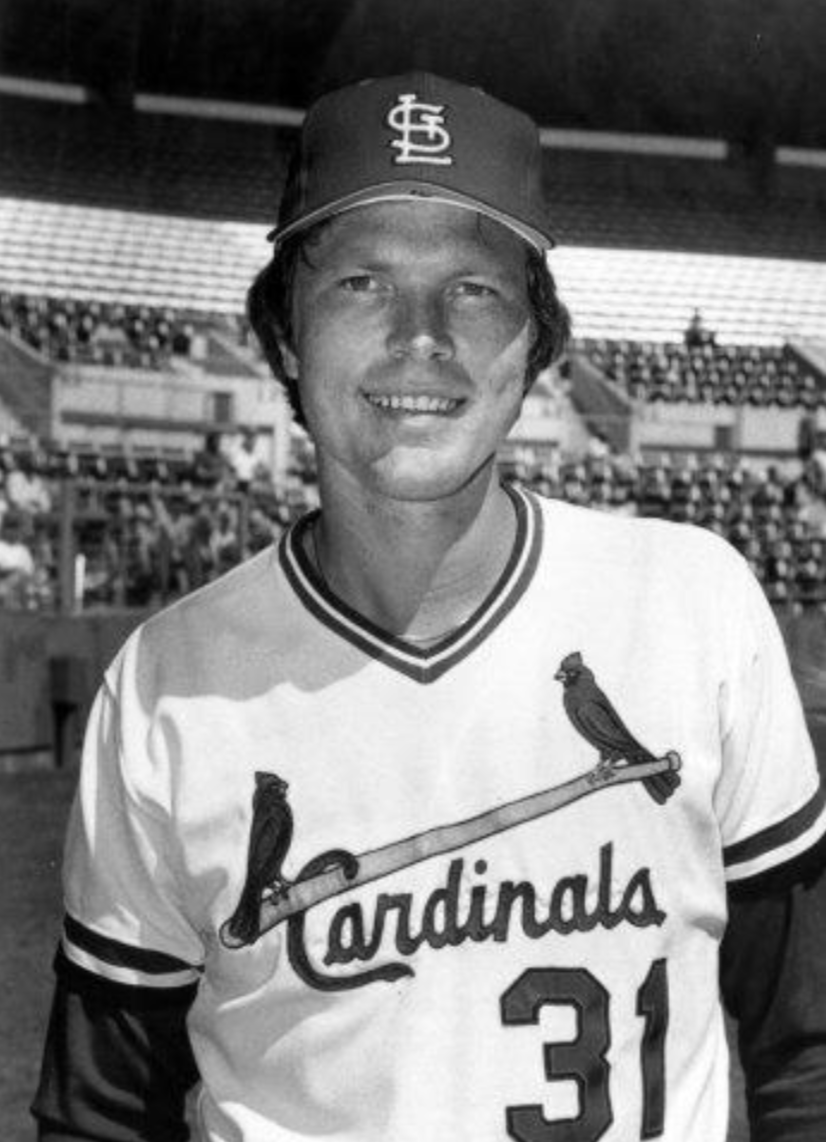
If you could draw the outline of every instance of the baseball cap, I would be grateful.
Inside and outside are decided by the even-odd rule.
[[[409,74],[365,80],[327,94],[311,106],[305,118],[299,152],[282,199],[277,227],[267,236],[276,243],[328,217],[364,205],[390,200],[428,199],[472,209],[505,225],[542,252],[555,245],[546,213],[541,180],[541,150],[536,125],[526,114],[477,89],[421,71]]]

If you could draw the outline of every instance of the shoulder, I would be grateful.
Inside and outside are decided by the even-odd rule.
[[[529,494],[541,513],[546,546],[552,554],[567,553],[574,558],[611,562],[617,572],[625,565],[638,573],[654,571],[661,573],[690,573],[704,579],[721,575],[728,577],[753,576],[739,552],[719,535],[696,525],[655,518],[622,515]]]
[[[283,606],[277,547],[273,544],[218,579],[150,617],[130,635],[107,672],[106,680],[114,694],[139,691],[144,708],[151,708],[160,696],[172,694],[228,693],[241,674],[279,643],[278,623]]]
[[[189,594],[150,618],[145,625],[145,637],[163,642],[168,638],[186,634],[196,636],[201,632],[210,631],[212,636],[225,634],[228,629],[233,631],[254,613],[259,614],[278,564],[277,548],[271,545],[210,583]]]

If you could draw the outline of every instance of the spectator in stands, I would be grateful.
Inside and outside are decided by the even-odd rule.
[[[157,552],[160,595],[162,600],[187,593],[190,589],[186,568],[185,552],[190,539],[193,521],[193,515],[185,492],[174,488],[171,494],[163,496],[158,489],[153,497],[154,516],[157,529]]]
[[[186,322],[181,325],[175,327],[172,334],[171,343],[172,352],[177,356],[189,356],[195,334],[195,329],[192,323]]]
[[[31,551],[23,538],[26,520],[23,514],[15,510],[9,510],[4,516],[0,525],[0,605],[12,609],[22,609],[26,604],[26,593],[35,573],[35,564]]]
[[[29,592],[30,604],[40,609],[49,609],[56,601],[58,568],[52,523],[48,516],[39,516],[34,519],[34,533],[28,543],[35,564],[34,579]]]
[[[222,436],[220,432],[212,431],[207,434],[204,440],[203,447],[195,455],[193,459],[193,481],[200,486],[214,490],[222,490],[232,470],[229,460],[222,450]]]
[[[229,454],[229,460],[233,470],[237,489],[242,492],[248,491],[256,477],[267,471],[258,450],[258,438],[255,429],[251,427],[243,427],[239,438],[235,443]]]
[[[83,584],[83,603],[111,604],[119,600],[120,584],[120,553],[108,513],[102,511],[80,521],[75,530],[76,544],[85,556],[85,564]]]
[[[149,605],[158,592],[159,582],[157,557],[158,553],[158,529],[151,506],[145,501],[140,501],[126,519],[123,539],[124,549],[124,600],[127,606],[145,607]]]
[[[820,539],[826,539],[826,502],[823,491],[808,479],[803,479],[798,483],[796,501],[796,513],[799,519],[804,521],[811,536]]]
[[[196,589],[206,584],[214,578],[217,570],[216,552],[213,542],[213,522],[207,505],[202,503],[194,516],[188,542],[184,550],[184,560],[190,589]]]
[[[241,560],[241,551],[239,537],[232,509],[227,503],[221,502],[217,507],[211,538],[215,574],[220,575],[235,566]]]
[[[811,443],[807,466],[813,486],[820,495],[826,496],[826,411],[818,409],[811,431]]]
[[[691,349],[715,344],[715,334],[706,328],[699,308],[695,308],[684,334],[684,341],[687,348]]]
[[[603,432],[598,429],[593,429],[590,434],[587,446],[587,456],[592,459],[605,459],[610,453],[610,446],[607,438]]]
[[[31,450],[17,454],[15,458],[15,466],[6,476],[6,495],[10,504],[29,516],[50,511],[52,504],[52,497],[46,482],[41,474],[39,461],[43,457],[39,450]]]
[[[85,360],[95,363],[113,365],[124,363],[134,367],[159,368],[172,354],[190,356],[197,336],[194,324],[183,319],[170,308],[154,309],[148,306],[130,306],[119,303],[81,302],[66,298],[38,297],[2,292],[0,296],[0,327],[44,354],[62,361]]]

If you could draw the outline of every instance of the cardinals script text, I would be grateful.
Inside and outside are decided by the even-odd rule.
[[[623,887],[614,887],[612,843],[600,848],[598,878],[595,886],[584,872],[561,878],[545,893],[528,881],[470,884],[463,858],[450,861],[446,882],[420,901],[410,892],[378,894],[372,907],[353,901],[337,909],[329,921],[322,967],[310,961],[308,943],[318,948],[317,938],[307,941],[305,929],[309,910],[294,914],[288,920],[288,954],[294,970],[308,985],[323,990],[342,990],[365,985],[379,980],[391,981],[414,974],[412,967],[402,962],[386,962],[363,971],[332,972],[328,969],[386,958],[391,947],[400,957],[410,957],[424,945],[434,950],[457,947],[467,942],[508,942],[517,924],[523,935],[533,940],[602,928],[611,930],[623,922],[637,927],[660,926],[667,916],[657,904],[649,868],[638,868]],[[474,874],[480,878],[488,873],[487,861],[479,860],[474,865]]]

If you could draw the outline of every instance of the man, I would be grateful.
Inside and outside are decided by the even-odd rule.
[[[20,453],[6,479],[6,495],[10,503],[27,517],[48,512],[52,505],[51,495],[41,473],[39,463],[42,459],[42,454],[38,448],[32,451]]]
[[[240,439],[236,441],[228,457],[234,473],[236,489],[242,492],[248,491],[256,479],[268,476],[266,468],[258,452],[258,442],[255,430],[250,427],[244,427],[241,432]]]
[[[12,607],[24,607],[27,588],[31,585],[35,571],[35,562],[30,548],[24,541],[23,536],[26,530],[26,521],[23,513],[13,509],[0,516],[0,605]]]
[[[732,550],[711,534],[657,521],[629,521],[546,500],[497,480],[495,456],[535,375],[562,350],[569,325],[544,259],[552,243],[541,198],[538,135],[526,117],[478,91],[421,73],[366,82],[325,97],[309,112],[274,236],[275,256],[250,293],[251,321],[317,448],[321,510],[304,517],[272,548],[143,626],[110,667],[93,712],[67,848],[65,927],[41,1087],[35,1103],[42,1139],[183,1139],[182,1106],[197,1065],[199,1138],[272,1142],[322,1135],[343,1140],[578,1142],[651,1138],[724,1142],[729,1074],[718,981],[741,1024],[756,1138],[814,1142],[826,1126],[819,841],[826,826],[816,767],[779,635],[754,579]]]

